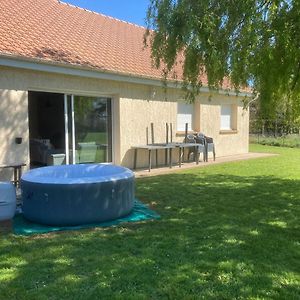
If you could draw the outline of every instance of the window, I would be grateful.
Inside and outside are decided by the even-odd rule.
[[[237,109],[235,105],[226,104],[222,104],[224,105],[221,105],[221,130],[236,130],[236,117]]]
[[[232,110],[231,105],[221,105],[221,130],[231,130],[231,118]]]
[[[177,103],[177,131],[185,131],[186,122],[188,125],[188,129],[189,131],[193,129],[193,116],[194,108],[193,104],[189,104],[181,102]]]

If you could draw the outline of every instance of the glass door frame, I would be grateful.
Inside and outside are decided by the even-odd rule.
[[[72,155],[71,164],[76,164],[76,144],[75,129],[76,131],[75,124],[74,101],[75,94],[64,94],[64,116],[65,138],[65,153],[66,157],[65,159],[66,165],[70,165],[70,152],[69,129],[69,117],[71,117],[71,145]],[[105,98],[110,99],[111,107],[111,133],[110,131],[111,137],[111,162],[105,162],[108,163],[114,163],[114,150],[113,152],[114,146],[114,104],[113,97],[105,96],[100,96]],[[68,112],[70,107],[70,113]],[[98,97],[96,96],[90,96],[93,97]],[[84,94],[83,96],[88,96]]]

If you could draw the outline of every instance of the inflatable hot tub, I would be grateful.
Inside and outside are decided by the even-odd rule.
[[[23,174],[21,181],[23,208],[24,217],[31,221],[47,225],[64,226],[68,226],[85,224],[112,220],[128,214],[132,211],[134,203],[134,176],[133,172],[126,168],[109,164],[79,164],[77,165],[72,165],[52,166],[34,169]]]

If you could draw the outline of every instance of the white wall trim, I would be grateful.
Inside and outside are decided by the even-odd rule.
[[[62,64],[50,62],[40,61],[33,59],[25,59],[8,56],[0,55],[0,66],[11,67],[44,72],[60,74],[99,79],[130,83],[147,85],[154,86],[163,87],[163,83],[161,79],[150,79],[152,78],[134,76],[127,74],[114,73],[106,71],[102,71],[90,69],[79,66]],[[237,93],[233,91],[226,90],[210,91],[208,87],[201,87],[200,91],[206,93],[211,93],[211,92],[223,95],[236,96],[246,97],[250,97],[253,95],[251,93],[243,92]],[[170,88],[174,88],[178,89],[181,88],[181,84],[177,82],[168,81],[166,85]]]

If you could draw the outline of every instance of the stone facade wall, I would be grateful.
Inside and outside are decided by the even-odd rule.
[[[95,79],[10,68],[0,67],[0,164],[12,161],[24,161],[29,164],[28,91],[40,91],[92,96],[107,96],[113,98],[113,141],[114,163],[132,167],[133,161],[132,145],[146,144],[146,130],[148,126],[150,134],[150,123],[154,123],[155,142],[165,142],[165,123],[173,123],[173,140],[182,141],[184,137],[181,133],[176,133],[177,111],[177,102],[184,97],[178,89],[169,89],[166,94],[162,88],[139,84],[127,83]],[[217,156],[231,155],[248,152],[248,141],[249,117],[248,112],[243,110],[241,97],[220,95],[201,94],[194,105],[194,113],[193,130],[202,132],[214,138],[216,144]],[[235,105],[237,109],[236,117],[237,128],[235,132],[220,133],[220,103],[226,103]],[[147,162],[147,154],[140,152],[138,166],[145,166]],[[20,146],[15,143],[15,137],[23,137],[23,142]],[[159,163],[163,163],[164,153],[160,153],[159,158]]]

